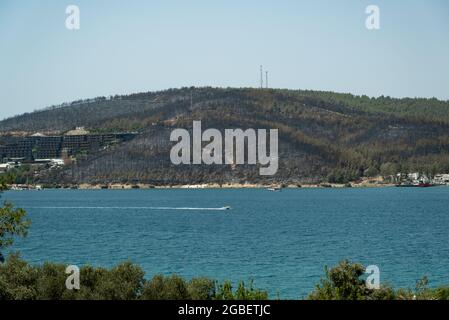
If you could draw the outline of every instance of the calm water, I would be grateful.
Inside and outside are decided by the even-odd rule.
[[[268,289],[273,296],[278,292],[282,298],[300,298],[305,296],[321,278],[324,265],[334,265],[340,260],[346,258],[368,265],[375,264],[381,268],[381,282],[387,282],[397,287],[414,287],[416,280],[427,274],[432,285],[449,284],[449,187],[423,189],[403,188],[355,189],[296,189],[271,192],[264,190],[106,190],[96,191],[66,190],[7,192],[2,197],[26,209],[33,222],[28,238],[17,241],[13,249],[21,251],[23,257],[32,263],[41,263],[46,260],[79,265],[90,264],[101,266],[111,266],[128,259],[142,266],[148,277],[156,273],[177,273],[188,278],[203,275],[216,279],[245,280],[253,278],[257,287]],[[217,208],[232,205],[232,210],[199,210],[191,208]]]

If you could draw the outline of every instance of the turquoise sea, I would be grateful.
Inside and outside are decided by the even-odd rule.
[[[259,189],[236,189],[228,190],[206,189],[94,190],[9,191],[2,194],[2,200],[8,200],[25,209],[33,223],[27,238],[18,240],[12,249],[20,252],[25,259],[33,263],[49,261],[80,265],[89,264],[108,267],[128,259],[140,265],[149,277],[157,273],[169,274],[176,273],[185,277],[206,276],[219,280],[228,279],[233,281],[254,279],[256,287],[269,290],[272,297],[291,298],[304,298],[324,274],[324,265],[331,266],[346,258],[368,265],[377,265],[380,269],[382,283],[388,283],[398,287],[414,287],[416,281],[425,275],[429,277],[430,285],[449,284],[449,187],[429,188],[313,189],[287,189],[277,193]],[[232,206],[231,210],[217,210],[225,206]]]

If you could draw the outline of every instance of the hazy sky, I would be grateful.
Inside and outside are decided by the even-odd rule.
[[[81,98],[155,90],[185,86],[256,87],[259,83],[259,64],[270,72],[270,86],[279,88],[329,90],[374,96],[382,95],[436,97],[449,100],[449,0],[371,0],[285,1],[273,0],[173,1],[53,0],[0,0],[0,119],[5,117]],[[71,4],[79,5],[81,15],[81,29],[76,31],[65,29],[66,7]],[[380,7],[380,30],[367,30],[365,9],[370,3]]]

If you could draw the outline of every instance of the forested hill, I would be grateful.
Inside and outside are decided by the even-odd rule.
[[[91,155],[70,168],[58,173],[58,179],[77,182],[126,182],[135,181],[153,183],[248,182],[258,182],[262,179],[281,182],[298,182],[310,179],[315,180],[325,177],[339,181],[355,179],[363,175],[411,170],[449,172],[449,102],[435,99],[397,99],[386,97],[373,98],[328,92],[295,90],[255,89],[182,88],[163,91],[82,100],[0,121],[0,133],[4,134],[12,131],[27,131],[31,133],[46,131],[65,131],[79,125],[95,132],[139,131],[140,135],[132,141]],[[280,161],[278,173],[273,177],[259,177],[257,168],[220,166],[172,166],[169,160],[170,141],[169,134],[174,127],[190,128],[193,120],[202,120],[204,128],[279,128],[280,147]]]

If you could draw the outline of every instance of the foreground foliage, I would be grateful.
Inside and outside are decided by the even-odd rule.
[[[4,261],[4,258],[1,252],[6,248],[12,245],[15,237],[25,237],[31,224],[30,220],[26,219],[26,212],[22,209],[18,208],[14,208],[13,203],[5,202],[3,206],[4,207],[0,207],[0,263]],[[7,184],[9,181],[0,176],[0,193],[7,189]]]
[[[365,283],[364,276],[365,268],[360,264],[354,263],[344,260],[334,267],[329,269],[325,267],[325,276],[315,288],[315,290],[309,295],[308,299],[313,300],[449,300],[449,286],[436,288],[433,289],[428,287],[428,279],[425,277],[418,281],[414,290],[408,289],[401,289],[395,290],[391,287],[387,285],[381,285],[379,289],[368,289]]]
[[[156,275],[150,280],[145,280],[143,270],[138,266],[129,262],[124,262],[110,269],[87,266],[80,268],[80,277],[81,281],[80,290],[68,290],[65,285],[67,277],[65,264],[46,263],[41,266],[32,266],[20,258],[18,254],[11,254],[4,264],[0,264],[0,300],[127,300],[134,300],[138,299],[149,300],[261,300],[268,299],[268,292],[253,288],[252,282],[247,286],[241,281],[235,290],[231,283],[226,281],[222,284],[207,278],[195,278],[188,281],[176,275],[168,276]]]
[[[80,269],[80,275],[81,283],[80,290],[67,290],[65,284],[67,277],[65,264],[46,263],[41,266],[32,266],[15,254],[11,254],[5,263],[0,264],[0,300],[176,300],[268,300],[268,292],[259,289],[255,289],[252,282],[247,285],[241,281],[235,289],[229,281],[219,283],[208,278],[195,278],[188,281],[176,275],[167,276],[157,275],[148,280],[144,279],[144,271],[138,266],[129,262],[122,263],[110,269],[85,266]],[[449,300],[449,287],[429,288],[427,278],[421,279],[413,290],[409,289],[401,289],[395,290],[391,287],[383,286],[376,290],[367,288],[363,279],[364,269],[362,265],[343,261],[334,268],[326,269],[326,275],[307,298],[311,300]]]

